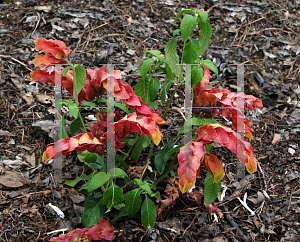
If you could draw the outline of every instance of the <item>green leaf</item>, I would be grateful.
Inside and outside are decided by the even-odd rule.
[[[101,156],[97,155],[97,161],[96,162],[102,167],[100,171],[107,173],[106,172],[106,163],[104,157],[105,156]]]
[[[134,180],[140,188],[142,186],[144,185],[143,181],[142,181],[139,179],[135,178]]]
[[[118,213],[117,216],[116,216],[111,220],[109,221],[110,225],[114,225],[116,221],[120,218],[124,216],[127,216],[128,215],[126,211],[126,207],[122,207]]]
[[[148,105],[150,108],[151,110],[152,108],[157,106],[157,107],[161,108],[161,104],[159,103],[153,102],[149,102]]]
[[[203,125],[210,124],[217,124],[222,125],[222,124],[215,120],[209,119],[205,119],[205,122],[204,120]]]
[[[65,77],[70,69],[71,67],[72,66],[68,66],[65,68],[64,69],[62,73],[63,76]]]
[[[205,206],[208,206],[216,199],[221,188],[221,181],[217,183],[216,184],[213,180],[213,178],[209,172],[207,172],[206,178],[204,182],[204,200]]]
[[[67,125],[65,118],[66,113],[64,113],[61,118],[60,126],[60,130],[58,136],[62,139],[68,138],[69,137],[67,132],[65,128],[63,127]]]
[[[173,37],[174,39],[176,35],[182,31],[179,29],[175,29],[177,30],[173,31]]]
[[[127,143],[127,144],[131,146],[135,144],[137,141],[139,137],[140,136],[136,136],[136,138],[134,139],[129,139]]]
[[[207,22],[203,23],[201,25],[200,44],[200,55],[203,55],[205,51],[208,47],[209,43],[212,33],[212,29],[211,25]]]
[[[162,87],[161,92],[161,103],[163,104],[165,102],[166,94],[172,85],[172,82],[173,84],[174,80],[165,79],[165,80]]]
[[[105,209],[102,198],[95,198],[95,197],[91,195],[87,197],[84,203],[84,210],[82,214],[81,222],[84,227],[87,228],[88,228],[94,225],[94,224],[98,224],[98,222],[99,218],[103,218]]]
[[[99,102],[107,103],[107,99],[103,98],[100,98],[96,101]]]
[[[64,127],[60,127],[60,131],[58,135],[60,139],[61,138],[62,139],[69,138],[68,134],[65,128]]]
[[[85,101],[84,101],[80,104],[83,106],[95,107],[99,107],[96,105],[94,105],[96,104],[91,102]]]
[[[143,142],[142,145],[143,150],[144,149],[149,146],[152,140],[151,137],[147,136],[144,136]]]
[[[217,76],[218,79],[218,68],[214,65],[212,61],[208,59],[204,60],[203,59],[203,64],[210,70],[214,72]]]
[[[174,81],[174,74],[169,66],[169,64],[167,63],[165,64],[165,68],[166,74],[165,79],[172,81]]]
[[[73,95],[76,100],[76,104],[78,100],[78,95],[84,87],[85,86],[86,78],[86,71],[84,67],[80,65],[76,65],[74,69],[74,74],[73,87]]]
[[[191,119],[192,125],[196,126],[200,126],[199,127],[204,125],[203,122],[203,118],[193,118]],[[185,129],[186,125],[185,123],[184,126],[180,129],[179,134],[185,133]]]
[[[93,153],[88,153],[90,154],[86,154],[85,157],[85,162],[89,164],[94,163],[96,163],[97,159],[97,154]]]
[[[139,187],[151,196],[153,195],[153,193],[149,184],[150,183],[144,182],[144,184]]]
[[[127,107],[124,105],[120,103],[114,103],[114,106],[119,108],[125,112],[125,113],[129,114],[130,113]]]
[[[163,55],[161,55],[157,57],[159,63],[165,63],[166,61],[165,60],[165,56]],[[159,67],[156,68],[159,69]],[[163,69],[163,68],[162,67],[162,69]]]
[[[144,79],[140,79],[136,85],[135,88],[135,94],[141,97],[142,101],[145,103],[147,103],[149,95],[149,81],[148,77]]]
[[[177,41],[174,39],[172,39],[166,44],[165,49],[165,53],[166,59],[171,70],[173,74],[175,74],[177,77],[179,74],[179,68],[177,65],[179,62],[179,57],[177,53]]]
[[[142,150],[149,146],[149,145],[151,142],[151,138],[147,136],[139,136],[139,137],[136,143],[135,144],[134,149],[132,151],[132,155],[133,159],[134,159],[138,160],[141,154]]]
[[[78,116],[79,111],[78,107],[75,103],[70,105],[69,106],[69,110],[72,116],[76,119]]]
[[[182,39],[185,41],[189,36],[193,34],[193,31],[196,25],[196,18],[194,16],[190,15],[185,15],[181,23],[180,27]]]
[[[194,62],[200,54],[200,43],[195,39],[191,38],[187,44],[185,46],[183,52],[183,57],[184,59],[187,64],[193,64]]]
[[[170,155],[177,152],[180,152],[180,148],[184,146],[184,144],[179,144],[181,145],[178,145],[172,149],[166,154],[169,155]]]
[[[115,158],[119,163],[119,164],[125,168],[127,171],[127,165],[123,158],[119,155],[118,156],[116,153]],[[126,153],[125,154],[128,156]]]
[[[123,169],[119,168],[114,168],[110,170],[109,173],[112,177],[121,177],[123,178],[128,182],[131,180],[129,179],[127,174]]]
[[[130,191],[126,197],[125,201],[126,209],[129,218],[130,218],[135,215],[136,212],[140,209],[142,201],[140,195],[140,188],[138,188],[131,191]]]
[[[201,24],[205,22],[207,22],[208,18],[208,13],[205,11],[201,11],[197,10],[196,13],[197,11],[199,21],[200,23]]]
[[[160,175],[161,174],[165,171],[164,170],[166,165],[166,162],[170,159],[172,155],[167,155],[168,152],[173,149],[174,145],[174,139],[172,139],[172,140],[168,142],[168,144],[159,151],[156,154],[154,160],[155,166]]]
[[[182,14],[187,13],[194,13],[195,15],[195,11],[194,11],[190,9],[184,9],[183,11],[182,9],[176,17],[174,21],[174,25],[175,24],[177,20]]]
[[[146,52],[146,56],[147,58],[149,54],[152,54],[154,56],[159,57],[160,54],[161,56],[161,52],[157,50],[150,50],[152,51],[148,51]]]
[[[150,59],[145,60],[142,65],[141,68],[141,79],[143,80],[145,79],[150,68],[150,67],[155,60],[152,58],[148,58]]]
[[[79,117],[73,121],[72,122],[70,126],[70,130],[71,136],[74,136],[76,132],[82,125],[80,118]],[[83,114],[82,117],[83,119],[90,114]]]
[[[103,197],[104,204],[110,209],[112,207],[123,202],[124,201],[124,197],[122,189],[118,186],[113,184],[112,186],[111,186],[104,192]]]
[[[212,144],[206,144],[205,149],[205,153],[209,153],[212,147]]]
[[[91,180],[88,180],[87,183],[86,183],[79,188],[79,191],[86,190],[88,190]]]
[[[87,192],[91,192],[97,189],[103,185],[107,182],[108,182],[110,177],[104,172],[100,172],[96,173],[90,181],[89,185],[87,190],[89,191]]]
[[[73,180],[69,180],[65,181],[63,185],[67,185],[71,187],[75,187],[79,181],[80,182],[82,180],[81,177],[77,177]]]
[[[156,209],[154,202],[145,194],[145,199],[142,205],[141,210],[141,218],[144,229],[148,230],[147,229],[149,224],[152,228],[154,226],[156,219],[157,216]]]
[[[125,204],[123,203],[116,205],[113,207],[116,208],[118,210],[122,209],[120,208],[125,208]],[[125,210],[126,212],[126,209]],[[127,213],[126,214],[127,216]]]
[[[150,102],[154,101],[159,91],[160,87],[160,83],[158,78],[153,78],[150,80],[149,87],[149,98],[148,102]]]
[[[192,89],[194,89],[194,88],[202,79],[204,75],[204,68],[200,65],[192,65],[191,71],[192,73]]]

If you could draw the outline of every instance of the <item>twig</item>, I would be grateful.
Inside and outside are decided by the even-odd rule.
[[[217,206],[224,212],[224,216],[225,218],[231,226],[235,227],[238,232],[240,237],[245,241],[249,241],[246,235],[243,234],[243,233],[233,219],[229,213],[228,208],[226,205],[220,205],[222,206]]]
[[[268,188],[264,173],[262,169],[258,160],[256,158],[257,165],[260,172],[262,176],[264,184],[264,188],[265,188],[263,191],[264,196],[268,199],[270,199],[268,194],[267,193]]]
[[[249,183],[255,180],[255,179],[256,178],[252,179],[245,184],[240,190],[238,194],[232,197],[230,197],[226,199],[221,202],[218,202],[217,205],[220,206],[224,205],[229,202],[237,198],[243,190],[244,188],[248,186]]]
[[[273,221],[274,222],[276,222],[286,218],[289,212],[290,207],[291,205],[291,201],[293,193],[298,187],[300,184],[299,182],[298,185],[295,187],[293,192],[291,192],[289,200],[289,205],[286,213],[285,216],[282,217],[278,219]]]
[[[36,25],[34,30],[33,31],[30,35],[31,36],[34,34],[40,22],[41,18],[40,14],[37,12],[38,17],[38,21]]]
[[[18,63],[24,66],[27,70],[32,71],[33,71],[33,70],[27,67],[27,65],[20,61],[10,56],[0,55],[0,57],[5,58],[9,58]]]
[[[197,211],[195,216],[187,228],[184,230],[183,235],[185,234],[185,233],[190,227],[194,222],[196,218],[197,216],[198,218],[199,211]]]

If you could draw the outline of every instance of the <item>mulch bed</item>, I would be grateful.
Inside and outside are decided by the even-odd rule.
[[[237,91],[236,63],[245,63],[245,93],[260,97],[264,104],[261,114],[249,113],[255,137],[251,142],[261,170],[240,180],[236,175],[237,162],[224,148],[215,146],[212,151],[224,164],[226,174],[222,184],[227,187],[225,199],[217,204],[225,213],[224,219],[216,221],[205,210],[184,201],[177,203],[164,221],[157,221],[154,230],[144,231],[139,217],[131,219],[120,218],[114,226],[124,232],[117,234],[116,241],[244,241],[246,237],[250,241],[299,241],[300,209],[299,163],[300,83],[300,20],[300,1],[216,1],[177,1],[173,0],[161,1],[108,1],[13,1],[0,1],[0,157],[0,241],[47,241],[60,233],[46,234],[52,231],[64,228],[74,229],[81,226],[80,219],[85,196],[75,189],[62,185],[55,180],[53,166],[43,164],[41,156],[47,144],[53,142],[55,127],[49,127],[49,121],[54,121],[54,87],[47,84],[30,85],[30,71],[34,70],[33,60],[37,54],[34,43],[37,38],[62,39],[72,51],[70,61],[93,69],[107,63],[114,63],[123,73],[123,79],[134,87],[140,76],[136,71],[144,60],[146,51],[154,49],[162,50],[179,24],[173,25],[175,16],[182,8],[199,9],[203,8],[209,12],[209,21],[214,29],[210,47],[204,55],[218,66],[221,77],[211,82],[213,86]],[[184,93],[181,89],[166,120],[169,124],[161,128],[164,135],[161,147],[177,133],[184,121],[178,109],[184,104]],[[80,171],[80,164],[73,154],[63,158],[64,162],[63,172],[64,180],[75,178]],[[257,215],[251,217],[236,197],[243,199],[247,192],[247,203]],[[60,219],[48,206],[49,202],[56,205],[65,213],[65,220]],[[202,169],[195,188],[203,192],[204,169]],[[129,165],[140,166],[143,162],[128,159]],[[158,73],[157,77],[163,83],[163,76]]]

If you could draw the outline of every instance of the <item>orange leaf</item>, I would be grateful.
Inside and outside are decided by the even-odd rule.
[[[182,193],[184,193],[189,190],[193,187],[196,181],[196,179],[199,175],[199,170],[200,164],[203,160],[205,148],[205,144],[202,142],[195,142],[195,140],[192,140],[184,146],[180,148],[180,152],[178,155],[179,166],[178,170],[179,180],[179,186]]]
[[[215,183],[217,183],[222,180],[222,179],[224,176],[224,169],[220,161],[217,157],[212,154],[205,154],[205,158],[203,162],[203,164],[206,170],[209,171],[212,176]]]

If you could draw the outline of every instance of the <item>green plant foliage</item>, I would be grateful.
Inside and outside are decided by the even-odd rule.
[[[124,197],[122,189],[118,186],[113,184],[104,192],[103,197],[103,201],[106,206],[110,209],[110,208],[123,202],[124,201]]]
[[[84,203],[84,208],[85,208],[82,214],[82,217],[81,222],[85,228],[88,228],[98,223],[99,218],[103,218],[105,209],[102,198],[97,198],[91,195],[87,197]]]
[[[212,177],[210,173],[208,171],[206,177],[206,178],[204,182],[204,202],[206,206],[208,206],[216,199],[221,188],[221,181],[217,183],[214,182]]]
[[[142,201],[141,199],[140,192],[140,188],[138,188],[131,191],[130,191],[126,197],[125,203],[126,207],[126,210],[129,217],[130,218],[135,215],[136,212],[140,209]]]
[[[145,199],[142,205],[141,210],[141,217],[142,223],[144,227],[144,229],[147,229],[149,224],[152,228],[153,227],[156,220],[157,214],[156,215],[156,210],[154,202],[146,195],[145,194]]]

